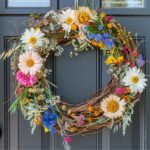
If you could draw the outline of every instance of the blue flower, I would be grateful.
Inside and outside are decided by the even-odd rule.
[[[44,126],[50,130],[52,134],[55,133],[54,129],[55,131],[54,127],[56,123],[56,119],[58,118],[57,114],[50,109],[47,110],[47,112],[46,110],[42,119],[42,122]]]
[[[83,28],[84,31],[86,32],[88,30],[88,26],[86,24]]]
[[[103,33],[103,39],[109,38],[110,34],[109,33],[105,33],[104,35]]]
[[[102,35],[101,34],[97,34],[94,36],[94,40],[97,42],[100,42],[98,41],[102,40]]]
[[[93,39],[94,38],[94,34],[90,32],[89,34],[88,32],[88,37],[89,39]]]
[[[136,60],[136,64],[139,68],[140,67],[144,66],[145,62],[142,55],[139,55],[141,56],[137,59]]]
[[[102,25],[98,25],[98,29],[100,32],[103,28],[103,26]]]
[[[105,42],[105,44],[110,51],[111,47],[112,49],[114,45],[114,43],[113,39],[105,39],[104,44]]]

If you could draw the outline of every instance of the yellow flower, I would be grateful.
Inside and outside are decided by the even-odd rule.
[[[110,64],[114,63],[116,61],[115,57],[111,55],[111,56],[108,57],[105,62],[107,65]]]
[[[77,128],[75,127],[71,127],[70,129],[70,133],[71,131],[72,133],[77,131]]]
[[[49,129],[45,127],[44,129],[45,133],[49,132]]]
[[[30,99],[26,98],[24,98],[23,101],[23,105],[27,105],[30,101]]]
[[[103,12],[101,13],[99,14],[101,15],[99,15],[101,19],[105,18],[106,14]]]
[[[37,91],[37,89],[35,88],[30,88],[29,91],[29,93],[36,93]]]
[[[119,56],[118,58],[117,56],[117,62],[119,63],[123,61],[124,59],[124,57],[123,56]]]
[[[110,51],[109,51],[112,56],[114,53],[114,49],[110,49]]]
[[[67,107],[65,106],[67,105],[62,105],[62,110],[64,110],[65,111]]]
[[[98,45],[101,49],[105,49],[106,47],[104,43],[98,43]]]
[[[106,26],[110,29],[114,26],[112,25],[114,24],[110,23]]]
[[[94,120],[90,117],[86,119],[89,121],[87,122],[92,123],[93,121]]]
[[[123,56],[120,56],[116,58],[115,57],[111,55],[111,56],[108,57],[105,62],[107,64],[114,64],[112,63],[116,64],[121,62],[125,59],[124,58]]]
[[[41,95],[38,96],[38,100],[42,100],[46,97],[45,96],[41,94]]]

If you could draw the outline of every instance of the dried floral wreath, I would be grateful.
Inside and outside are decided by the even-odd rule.
[[[138,51],[138,45],[133,39],[130,32],[127,32],[125,28],[120,25],[112,16],[106,15],[103,11],[98,14],[95,10],[91,10],[87,7],[80,7],[75,10],[69,8],[57,11],[51,11],[43,15],[32,15],[28,27],[22,35],[21,37],[8,52],[1,55],[1,58],[9,57],[12,53],[12,60],[11,62],[12,68],[16,77],[16,92],[15,90],[16,99],[9,109],[14,113],[16,110],[18,106],[25,118],[30,121],[30,124],[32,128],[32,133],[37,126],[42,126],[46,132],[56,133],[54,132],[59,132],[64,140],[65,147],[69,149],[68,144],[71,140],[70,136],[87,133],[98,129],[107,128],[105,127],[112,128],[117,131],[120,126],[123,130],[123,134],[125,134],[126,128],[131,122],[131,117],[133,113],[133,109],[135,104],[139,99],[146,85],[147,80],[144,73],[142,72],[144,63],[143,57]],[[46,62],[48,59],[49,55],[60,56],[63,51],[64,51],[62,45],[71,43],[74,47],[74,51],[69,54],[72,56],[88,50],[92,50],[96,48],[102,51],[106,58],[105,62],[109,67],[108,71],[112,77],[108,84],[99,92],[96,92],[94,96],[83,102],[76,105],[72,105],[64,101],[58,96],[51,91],[51,86],[55,86],[47,80],[46,77],[50,72],[46,67]]]

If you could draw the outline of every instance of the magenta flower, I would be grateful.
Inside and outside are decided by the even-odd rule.
[[[65,140],[65,142],[69,143],[70,141],[71,143],[71,138],[70,137],[66,137]]]
[[[112,18],[112,16],[107,16],[105,19],[105,23],[108,23]]]
[[[116,95],[118,95],[118,96],[124,93],[124,91],[122,87],[117,87],[115,90]]]
[[[19,70],[16,75],[16,79],[20,85],[27,87],[30,87],[34,85],[37,81],[37,77],[33,75],[28,75],[30,74],[25,75],[22,71],[21,73],[21,70]]]
[[[127,54],[129,51],[129,50],[126,46],[125,44],[123,47],[123,51]]]

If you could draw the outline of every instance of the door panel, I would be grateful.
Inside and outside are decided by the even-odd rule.
[[[77,104],[79,102],[88,98],[97,88],[97,83],[98,85],[97,78],[97,70],[96,66],[97,56],[98,53],[94,50],[90,52],[86,52],[83,54],[78,55],[80,56],[75,56],[72,58],[69,57],[70,51],[74,48],[70,46],[69,47],[65,47],[65,51],[60,58],[56,58],[56,72],[55,70],[56,78],[56,84],[58,87],[57,92],[61,95],[63,99],[73,104]],[[101,141],[100,136],[98,140],[98,134],[94,134],[96,135],[85,135],[83,139],[83,136],[77,136],[72,138],[71,146],[75,149],[88,149],[88,150],[92,149],[96,149],[97,142]],[[62,146],[60,137],[59,134],[56,138],[56,149],[60,149]],[[85,144],[79,144],[81,143],[87,143]],[[101,149],[100,146],[99,149]]]
[[[69,58],[69,52],[74,48],[68,45],[61,57],[57,58],[50,57],[47,66],[53,69],[53,74],[49,76],[49,80],[53,80],[58,87],[55,92],[62,96],[62,98],[71,103],[75,104],[89,97],[96,90],[100,89],[105,86],[109,79],[109,75],[106,73],[108,68],[104,63],[105,58],[100,51],[96,50],[86,52],[77,57]],[[12,95],[14,86],[13,79],[10,68],[10,61],[8,60],[4,62],[0,61],[0,72],[1,70],[0,79],[1,82],[0,87],[1,90],[0,95],[0,123],[2,127],[3,134],[0,140],[0,149],[15,149],[22,150],[31,149],[44,150],[48,149],[55,150],[59,150],[63,149],[61,137],[59,135],[51,136],[45,133],[39,128],[36,130],[34,135],[30,134],[29,122],[25,121],[19,111],[15,114],[11,115],[8,111],[10,105],[13,99],[8,101],[9,97]],[[117,133],[114,133],[108,129],[104,129],[102,132],[98,132],[94,134],[82,136],[76,136],[72,138],[71,146],[73,150],[85,150],[83,149],[92,150],[130,150],[141,149],[139,150],[150,149],[150,116],[149,118],[150,110],[149,94],[150,87],[148,86],[140,101],[136,106],[131,127],[127,128],[127,134],[123,137],[120,129]],[[51,4],[50,8],[7,8],[3,0],[0,0],[0,48],[1,52],[10,48],[13,42],[9,40],[13,37],[18,37],[24,30],[24,24],[28,19],[31,12],[45,12],[49,9],[57,9],[65,7],[74,7],[74,1],[66,0],[51,0]],[[138,40],[143,40],[143,42],[139,48],[146,60],[150,60],[150,53],[149,49],[150,45],[150,32],[149,30],[150,22],[149,1],[147,0],[146,4],[146,8],[136,10],[136,9],[113,9],[105,10],[110,14],[115,15],[116,19],[120,21],[126,28],[134,34],[138,31],[139,35]],[[90,0],[92,7],[94,8],[102,6],[100,0]],[[145,69],[146,75],[150,74],[150,68],[148,63],[146,63]],[[83,0],[79,0],[78,3],[80,5],[86,2]],[[14,23],[18,25],[18,34],[17,32]]]

